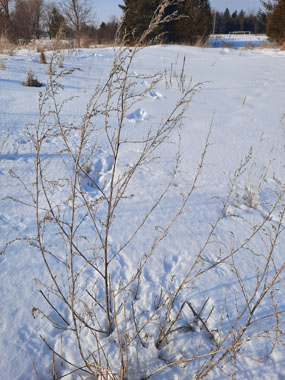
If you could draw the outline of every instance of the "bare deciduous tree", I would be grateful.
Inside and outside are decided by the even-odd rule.
[[[5,36],[9,38],[11,37],[12,29],[11,18],[10,14],[11,12],[11,8],[13,0],[0,0],[0,20],[2,24],[0,28],[0,32],[4,34]]]
[[[15,8],[12,15],[13,17],[13,23],[14,33],[17,38],[22,38],[28,40],[34,37],[39,39],[40,33],[40,25],[42,13],[41,12],[42,10],[43,0],[16,0],[15,4]]]
[[[84,24],[89,24],[92,10],[90,0],[63,0],[61,3],[61,11],[67,22],[74,32],[79,43],[80,41],[80,33],[81,29]]]

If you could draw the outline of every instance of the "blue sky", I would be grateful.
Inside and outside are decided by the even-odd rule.
[[[231,12],[242,9],[246,11],[256,11],[260,6],[260,0],[210,0],[211,7],[221,11],[225,10],[227,6]],[[107,21],[113,16],[117,16],[119,18],[121,14],[118,4],[123,4],[123,0],[93,0],[94,3],[94,7],[98,21],[98,22]]]

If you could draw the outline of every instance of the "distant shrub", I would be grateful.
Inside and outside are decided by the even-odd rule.
[[[22,84],[25,86],[32,87],[41,87],[42,85],[43,84],[39,82],[37,78],[35,78],[33,72],[31,71],[29,71],[27,75],[26,81]]]

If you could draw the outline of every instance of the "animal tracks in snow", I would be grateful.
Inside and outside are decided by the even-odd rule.
[[[81,185],[82,190],[91,193],[97,193],[100,189],[102,190],[106,188],[110,180],[111,175],[111,171],[113,164],[113,156],[103,151],[99,151],[96,155],[94,159],[91,159],[85,164],[84,169],[85,173],[82,173],[81,178],[82,178]]]
[[[139,108],[127,115],[127,120],[131,122],[132,123],[137,123],[141,122],[145,120],[149,120],[151,117],[152,116],[148,115],[147,111],[141,108]],[[156,100],[162,98],[162,94],[160,92],[156,91],[151,91],[148,93],[149,97],[153,100]]]
[[[138,108],[138,109],[131,113],[127,116],[127,120],[128,120],[132,123],[138,123],[145,120],[149,119],[149,117],[146,111],[140,108]]]
[[[150,97],[154,100],[162,98],[163,95],[158,91],[150,91],[149,94]]]
[[[130,122],[134,124],[139,123],[145,120],[149,120],[151,117],[145,109],[141,108],[138,108],[132,112],[128,115],[127,116],[127,120]],[[153,88],[152,83],[150,83],[146,80],[143,80],[140,82],[140,86],[145,89],[142,92],[147,96],[153,101],[161,99],[163,97],[162,93],[158,91]],[[138,78],[139,78],[139,74],[135,71],[133,71],[133,74]]]
[[[142,109],[143,108],[139,108],[127,115],[127,120],[131,122],[132,123],[137,123],[141,122],[145,120],[149,120],[151,117],[146,110]],[[157,100],[163,97],[163,96],[159,91],[155,91],[153,90],[148,93],[149,97],[153,100]]]

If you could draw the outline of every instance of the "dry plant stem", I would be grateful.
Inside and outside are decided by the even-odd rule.
[[[146,96],[163,77],[158,73],[152,76],[134,76],[131,69],[135,57],[141,48],[137,46],[131,49],[120,48],[115,52],[113,66],[104,84],[96,89],[80,122],[67,129],[61,115],[65,101],[59,104],[57,96],[61,88],[60,79],[73,70],[57,75],[53,69],[57,54],[52,58],[49,84],[39,103],[39,116],[35,131],[31,136],[36,150],[36,194],[25,188],[30,193],[32,206],[36,208],[37,238],[30,242],[39,249],[53,285],[41,284],[45,290],[40,292],[50,308],[56,313],[70,333],[74,335],[79,354],[77,363],[70,362],[52,348],[46,339],[42,338],[55,355],[72,368],[69,374],[75,374],[81,370],[98,379],[122,380],[139,372],[139,360],[135,364],[130,354],[134,341],[146,349],[147,343],[144,333],[149,326],[157,328],[156,346],[159,350],[162,342],[167,343],[169,335],[187,326],[191,332],[191,322],[185,321],[182,326],[176,326],[183,318],[184,307],[188,305],[195,319],[206,333],[213,345],[206,353],[178,360],[173,359],[144,378],[149,378],[171,366],[188,363],[204,358],[196,374],[196,380],[204,378],[215,368],[221,367],[233,354],[235,364],[241,347],[249,341],[245,336],[252,326],[256,326],[264,320],[273,318],[274,322],[269,329],[256,334],[249,333],[250,341],[274,332],[276,343],[282,322],[280,317],[283,312],[279,310],[274,302],[274,287],[280,279],[284,266],[276,267],[273,255],[283,228],[284,210],[284,187],[266,216],[237,247],[226,248],[214,264],[206,258],[207,247],[216,239],[216,229],[225,215],[236,185],[251,158],[251,150],[234,174],[230,182],[230,188],[215,221],[211,224],[204,241],[195,254],[190,266],[178,283],[170,282],[168,288],[161,290],[154,312],[150,309],[147,317],[135,310],[143,270],[188,204],[196,188],[203,169],[210,142],[213,120],[210,126],[195,175],[174,213],[145,253],[129,280],[124,283],[119,279],[112,283],[112,268],[119,256],[130,247],[151,217],[159,208],[172,186],[180,167],[180,133],[174,169],[160,193],[127,237],[117,245],[112,242],[112,227],[117,224],[118,207],[122,201],[129,198],[128,193],[132,180],[140,167],[152,161],[156,152],[180,126],[194,94],[201,87],[201,83],[187,87],[185,83],[185,57],[182,66],[179,87],[182,93],[180,98],[160,125],[153,126],[135,141],[123,136],[126,117],[131,108]],[[208,326],[213,307],[203,317],[208,298],[197,311],[189,300],[185,298],[184,291],[203,275],[226,262],[230,262],[243,296],[242,305],[237,310],[236,315],[222,337],[218,340]],[[263,232],[274,211],[281,206],[282,210],[278,224],[269,240],[270,245],[261,237],[267,253],[260,274],[256,263],[257,277],[255,287],[250,294],[236,265],[235,256],[244,249],[250,250],[249,243]],[[50,135],[60,140],[62,157],[61,162],[67,173],[63,181],[68,195],[66,202],[68,206],[58,205],[52,195],[61,185],[60,181],[50,180],[47,174],[50,162],[42,157],[43,144]],[[97,116],[105,136],[113,160],[108,185],[100,184],[87,166],[98,148],[96,140]],[[121,173],[121,148],[127,144],[136,144],[140,149],[132,165]],[[264,298],[271,292],[273,311],[258,319],[256,312]],[[46,240],[49,224],[55,229],[59,244],[48,246]],[[115,338],[118,362],[115,370],[107,345]],[[163,10],[168,1],[160,6],[151,24],[155,29],[162,20]],[[96,192],[93,200],[82,185],[82,177],[89,180]],[[151,82],[146,89],[136,91],[136,82],[147,77]],[[93,346],[86,348],[82,332],[85,328],[93,339]],[[68,313],[68,317],[58,308],[52,297],[59,298]],[[53,261],[64,271],[63,279],[58,276],[53,267]],[[269,270],[273,265],[275,273],[269,281]],[[85,227],[92,229],[92,237],[84,232]],[[86,280],[86,288],[82,290],[81,279]],[[75,146],[72,137],[75,130],[77,139]],[[91,274],[84,278],[86,267]]]
[[[109,265],[108,244],[109,238],[109,232],[113,217],[115,205],[113,205],[113,196],[115,177],[118,160],[119,151],[121,139],[121,133],[125,116],[125,106],[126,102],[125,95],[128,76],[129,70],[132,60],[130,59],[125,70],[125,75],[122,82],[122,87],[120,99],[120,115],[119,124],[117,130],[117,134],[115,142],[115,147],[113,147],[114,160],[113,164],[112,171],[110,186],[110,191],[108,199],[108,207],[107,211],[106,224],[104,244],[103,248],[104,250],[104,266],[105,270],[104,274],[105,288],[105,301],[106,313],[108,321],[108,326],[110,333],[112,330],[112,321],[110,307],[110,300],[109,277],[108,267]]]
[[[52,347],[44,337],[40,335],[40,337],[53,354],[60,358],[63,362],[76,369],[75,371],[82,371],[90,375],[94,374],[93,373],[93,371],[91,372],[87,371],[85,366],[78,366],[73,363],[69,361],[60,354],[53,349]]]
[[[218,223],[223,216],[232,192],[234,182],[233,181],[229,194],[222,211],[215,224],[214,224],[206,241],[199,253],[195,262],[188,273],[186,275],[178,288],[164,299],[159,308],[137,332],[138,335],[161,309],[166,305],[168,300],[172,297],[176,297],[177,295],[185,285],[185,284],[190,283],[195,279],[225,261],[239,252],[243,248],[261,231],[265,224],[270,218],[273,212],[284,196],[284,190],[280,193],[275,203],[264,220],[255,230],[239,247],[232,251],[225,257],[220,260],[216,263],[199,272],[189,279],[189,277],[197,263],[199,258],[207,245]],[[257,302],[253,305],[251,310],[247,305],[251,305],[258,291],[263,283],[264,277],[267,272],[269,263],[272,258],[273,251],[276,245],[280,232],[281,234],[283,219],[285,210],[283,206],[283,209],[275,236],[274,240],[271,244],[271,250],[268,256],[266,264],[262,275],[251,298],[244,309],[236,319],[231,328],[225,336],[222,342],[219,342],[218,348],[222,346],[233,332],[236,326],[248,309],[252,311],[248,321],[244,327],[242,333],[238,338],[240,339],[249,326],[255,310],[271,288],[275,284],[277,279],[284,269],[284,265],[277,271],[271,283],[262,294]],[[215,364],[211,366],[207,374],[214,368],[229,354],[230,350],[214,351],[213,355],[220,352],[224,352],[224,355]],[[158,342],[158,344],[168,335],[172,328],[176,319],[175,317],[170,323],[168,327]],[[235,339],[236,344],[229,347],[240,347],[239,339]],[[191,358],[191,360],[185,359],[185,363],[191,361],[196,360],[195,358]],[[207,363],[213,363],[213,357],[211,357]],[[272,327],[272,331],[276,328],[277,324]],[[181,360],[175,364],[180,364],[184,361]],[[197,359],[205,356],[196,356]],[[208,356],[213,356],[210,352]],[[155,371],[152,375],[158,372],[160,371]]]
[[[186,302],[189,307],[193,313],[194,316],[200,321],[207,332],[210,338],[212,339],[216,346],[219,346],[216,341],[214,336],[208,328],[206,324],[201,317],[200,314],[197,313],[193,307],[190,302],[186,301],[188,302]]]
[[[285,262],[279,269],[276,273],[271,282],[262,292],[256,302],[255,302],[246,322],[240,333],[235,337],[234,341],[231,346],[219,352],[224,351],[222,356],[215,361],[214,357],[210,358],[208,362],[205,366],[205,370],[202,369],[198,375],[197,375],[196,379],[201,379],[205,378],[212,369],[218,366],[219,363],[226,357],[228,353],[232,351],[233,347],[238,347],[245,341],[241,341],[242,336],[243,336],[251,324],[252,319],[255,311],[263,299],[269,291],[274,285],[285,267]],[[247,306],[237,318],[235,322],[222,341],[219,345],[221,347],[224,342],[233,331],[236,325],[247,311]],[[260,337],[266,335],[267,331],[263,331],[262,333],[250,338],[251,342],[254,338]],[[280,326],[279,324],[272,327],[272,331],[273,331]],[[255,300],[253,295],[250,301]],[[247,337],[245,340],[248,341]]]
[[[193,182],[189,191],[184,198],[181,205],[176,213],[172,218],[166,227],[159,236],[151,247],[150,251],[146,254],[144,259],[140,265],[139,269],[133,276],[127,287],[138,277],[142,269],[147,263],[149,259],[158,245],[167,235],[170,229],[173,225],[179,216],[181,215],[195,188],[203,167],[206,154],[209,145],[209,141],[211,132],[212,124],[211,125],[206,140],[204,148],[201,156],[201,160],[197,169]],[[172,305],[174,301],[183,288],[187,281],[189,275],[187,274],[183,280],[175,290],[171,292],[165,297],[163,299],[161,303],[141,327],[137,331],[136,335],[129,341],[132,342],[144,329],[168,303],[169,300],[174,299],[171,301]],[[165,322],[168,317],[168,314],[172,308],[168,308],[168,312],[165,316]],[[158,346],[164,338],[160,337],[158,340]]]
[[[33,369],[38,380],[42,380],[38,373],[36,366],[34,362],[35,361],[32,362],[33,368]]]
[[[74,283],[74,277],[72,265],[73,265],[73,253],[72,248],[76,248],[76,244],[75,246],[72,239],[72,234],[68,234],[63,227],[56,215],[50,201],[44,182],[41,164],[41,160],[40,155],[41,144],[39,144],[37,148],[36,174],[36,183],[37,189],[36,193],[37,195],[37,199],[39,198],[40,191],[39,186],[40,184],[46,200],[49,206],[49,210],[54,220],[64,234],[69,240],[70,246],[70,257],[69,268],[72,274],[73,278],[72,282]],[[38,235],[37,242],[38,240],[39,248],[41,253],[45,264],[48,270],[50,276],[57,289],[58,293],[63,301],[68,307],[71,310],[73,317],[76,313],[76,317],[88,327],[92,329],[90,326],[83,321],[77,312],[75,312],[73,305],[69,302],[62,292],[57,280],[55,276],[48,263],[46,256],[47,251],[46,250],[42,243],[41,222],[39,215],[40,210],[38,206],[39,204],[39,200],[36,200],[36,205],[37,225]],[[105,332],[98,329],[97,332]],[[74,206],[72,209],[72,214],[74,211]],[[77,252],[81,254],[80,250]],[[96,267],[94,268],[98,271]]]
[[[196,187],[198,179],[200,176],[204,163],[207,150],[209,146],[209,141],[211,133],[212,127],[212,122],[206,139],[204,148],[202,153],[200,162],[190,189],[186,195],[184,195],[183,200],[179,208],[175,214],[167,225],[162,231],[159,237],[155,241],[151,247],[148,253],[145,254],[145,257],[140,266],[140,271],[145,266],[149,259],[152,255],[159,244],[167,235],[171,228],[178,218],[182,213],[188,202]],[[132,281],[138,277],[139,271],[133,276]]]
[[[53,351],[52,353],[52,370],[53,380],[58,380],[58,378],[55,367],[55,355]]]
[[[237,325],[241,320],[248,310],[249,314],[246,322],[243,327],[240,333],[234,338],[233,345],[236,346],[251,324],[254,314],[260,303],[275,284],[280,275],[283,271],[285,267],[285,263],[276,271],[274,276],[272,280],[268,286],[263,289],[260,295],[256,301],[254,301],[259,291],[264,283],[264,279],[266,274],[268,270],[269,264],[272,258],[273,252],[276,246],[277,241],[283,227],[282,226],[284,217],[285,207],[281,213],[280,218],[270,250],[268,254],[267,260],[264,267],[262,275],[258,281],[250,299],[247,299],[246,305],[236,318],[233,324],[223,338],[219,343],[219,347],[222,347],[232,333],[234,332]],[[213,368],[217,367],[219,363],[223,360],[230,351],[228,348],[219,359],[215,361],[213,356],[208,361],[204,366],[205,370],[202,369],[197,376],[197,379],[201,379],[207,376],[207,375]],[[252,340],[252,336],[250,339]]]
[[[120,329],[118,317],[119,312],[116,306],[117,295],[124,291],[128,291],[131,284],[139,279],[142,269],[184,209],[194,190],[203,167],[206,153],[209,145],[210,131],[208,135],[195,178],[188,192],[184,196],[181,206],[152,246],[127,285],[111,284],[109,267],[111,263],[133,240],[151,214],[158,206],[172,184],[179,166],[180,155],[178,150],[174,171],[167,186],[133,233],[124,244],[119,247],[115,253],[110,253],[109,248],[110,229],[112,225],[117,205],[124,196],[132,177],[136,170],[156,148],[174,128],[176,122],[183,113],[172,113],[156,134],[148,135],[147,139],[137,142],[145,144],[143,152],[135,164],[125,176],[118,179],[116,175],[120,156],[121,136],[130,97],[127,93],[127,76],[124,77],[125,83],[124,91],[117,106],[119,113],[117,134],[110,136],[108,129],[108,117],[106,116],[105,127],[114,156],[111,185],[108,193],[97,185],[97,189],[108,206],[104,234],[102,235],[96,216],[80,186],[78,173],[86,173],[80,161],[88,132],[91,113],[85,116],[76,153],[72,150],[63,124],[58,116],[59,135],[65,143],[65,147],[74,164],[73,176],[69,182],[71,191],[71,215],[68,224],[58,212],[49,197],[48,182],[45,178],[45,166],[49,163],[41,157],[42,144],[52,130],[40,128],[44,121],[44,105],[51,92],[42,97],[40,104],[40,115],[36,132],[36,197],[28,188],[23,181],[19,180],[31,197],[32,206],[36,208],[37,222],[37,244],[56,289],[46,287],[47,291],[60,297],[71,312],[72,322],[63,316],[42,290],[41,294],[48,304],[57,314],[69,329],[75,332],[78,349],[85,366],[78,366],[69,362],[52,349],[53,354],[60,357],[77,371],[82,370],[91,375],[112,379],[122,379],[127,376],[131,365],[128,354],[128,347],[137,337],[143,347],[142,331],[160,314],[160,330],[157,342],[157,348],[173,332],[178,330],[174,328],[182,313],[183,307],[187,304],[217,346],[205,354],[173,361],[155,370],[148,378],[170,366],[187,363],[203,358],[207,359],[196,374],[196,379],[203,379],[215,368],[219,368],[232,354],[235,362],[239,354],[247,355],[240,352],[240,348],[248,342],[274,333],[274,343],[267,355],[262,358],[249,358],[260,362],[270,355],[281,333],[279,329],[285,324],[279,318],[285,312],[279,310],[274,302],[274,287],[278,282],[285,268],[285,263],[277,267],[273,255],[284,226],[284,187],[269,211],[267,216],[239,246],[231,248],[225,256],[205,268],[199,267],[200,261],[209,262],[202,256],[206,248],[210,243],[218,224],[223,218],[233,192],[234,186],[247,162],[242,163],[232,179],[230,189],[219,216],[212,226],[204,243],[196,254],[193,264],[175,290],[161,295],[157,308],[141,326],[136,316],[133,301],[132,305],[132,317],[135,327],[135,334],[131,337],[127,328],[127,310],[124,302],[123,307],[124,316],[123,320],[124,328]],[[245,301],[243,306],[222,338],[217,342],[208,327],[207,322],[201,315],[204,305],[198,314],[189,301],[183,300],[172,318],[171,311],[178,304],[181,291],[199,277],[221,264],[230,261]],[[108,331],[97,329],[86,322],[76,306],[76,282],[77,274],[74,268],[74,256],[80,256],[105,282],[105,301],[99,300],[86,289],[86,293],[107,316],[106,305],[110,305],[109,310],[110,323]],[[267,251],[262,270],[257,274],[255,287],[250,294],[235,263],[235,256],[251,242],[255,236],[260,235],[275,210],[281,205],[280,218],[268,245],[262,236],[264,247]],[[82,198],[87,210],[86,215],[90,216],[99,237],[103,248],[105,263],[103,272],[80,249],[75,240],[76,234],[82,222],[76,222],[77,203],[78,193]],[[45,222],[41,215],[43,211],[49,213],[51,220],[56,224],[68,243],[68,261],[64,262],[45,246]],[[121,359],[120,374],[113,373],[105,348],[100,341],[97,332],[110,332],[110,326],[115,329]],[[48,257],[55,257],[69,272],[68,280],[69,290],[68,298],[64,293],[48,261]],[[87,355],[83,350],[80,329],[81,324],[90,329],[97,342],[97,348]],[[256,313],[261,303],[270,294],[274,312],[257,319]],[[244,338],[250,328],[264,320],[272,318],[276,321],[268,329]],[[43,195],[47,202],[47,207],[40,207],[39,196]],[[184,97],[178,104],[176,110],[189,104]],[[274,269],[275,273],[268,283],[270,264]],[[111,107],[111,88],[105,87],[110,95],[108,106]],[[55,365],[53,359],[53,374],[56,379]],[[55,113],[60,116],[60,106]],[[128,75],[129,66],[124,75]],[[115,83],[109,81],[110,87]],[[35,245],[31,238],[30,243]]]
[[[70,264],[69,262],[71,284],[71,288],[69,291],[70,297],[71,311],[77,342],[77,343],[81,358],[82,358],[88,369],[88,362],[85,357],[81,344],[80,333],[78,327],[78,320],[77,316],[75,312],[75,305],[74,307],[75,299],[75,287],[76,289],[75,281],[73,261],[74,255],[73,249],[74,223],[75,213],[76,205],[75,207],[76,193],[77,184],[78,176],[78,171],[79,159],[80,159],[85,137],[86,129],[82,128],[79,148],[76,156],[75,163],[73,183],[71,184],[72,188],[72,196],[71,200],[72,204],[71,207],[72,209],[70,226],[69,243],[69,254]]]
[[[194,356],[194,357],[171,361],[170,363],[165,364],[165,365],[158,368],[145,378],[147,380],[149,379],[156,374],[168,368],[173,366],[178,365],[189,363],[195,361],[199,359],[206,358],[210,356],[214,356],[222,352],[225,356],[226,355],[233,350],[234,350],[247,343],[249,339],[245,338],[224,348],[214,350],[204,354]],[[272,331],[273,331],[280,326],[278,325],[273,325],[269,330],[265,330],[251,338],[251,341],[255,340]],[[201,378],[201,376],[195,377],[195,380],[199,380],[205,377],[203,374]],[[213,367],[217,367],[217,363]]]
[[[37,176],[36,180],[37,184],[37,214],[38,236],[39,248],[41,251],[45,262],[58,293],[71,312],[79,350],[84,361],[84,357],[80,341],[80,336],[77,325],[77,319],[81,322],[83,322],[74,308],[75,296],[75,275],[73,267],[74,249],[85,259],[85,256],[79,250],[74,242],[74,237],[76,230],[74,222],[76,208],[75,201],[78,188],[78,174],[81,170],[80,161],[81,154],[85,141],[86,132],[91,115],[84,118],[85,123],[81,129],[81,135],[79,147],[76,155],[74,155],[69,145],[66,134],[61,123],[60,116],[61,105],[58,107],[55,96],[57,92],[57,83],[51,78],[49,91],[41,103],[41,108],[45,103],[48,96],[51,96],[54,104],[54,112],[60,132],[68,153],[69,153],[74,161],[75,170],[73,178],[71,182],[71,218],[68,225],[58,217],[50,200],[49,196],[45,183],[40,152],[42,143],[46,135],[40,136],[40,128],[42,120],[39,119],[36,137],[37,163],[36,170]],[[41,227],[39,202],[40,186],[48,205],[48,209],[53,221],[57,224],[60,230],[68,240],[69,244],[69,261],[67,267],[71,273],[69,277],[71,281],[68,301],[62,292],[55,276],[54,276],[46,258],[47,251],[42,244]],[[108,254],[108,248],[109,230],[113,217],[115,209],[125,190],[134,170],[128,175],[127,179],[114,197],[113,193],[115,186],[115,176],[120,144],[121,144],[121,131],[125,117],[127,97],[126,96],[126,86],[129,74],[129,69],[133,56],[131,56],[125,73],[120,99],[120,120],[115,141],[112,145],[114,156],[114,161],[110,189],[110,193],[108,197],[108,207],[105,234],[104,254],[105,262],[105,270],[103,274],[97,267],[93,268],[104,278],[105,284],[105,309],[101,304],[100,306],[106,313],[109,327],[109,331],[111,331],[112,324],[109,295]],[[162,137],[162,140],[158,140],[157,147],[173,128],[179,117],[173,119],[174,112],[173,112],[165,124],[159,131],[155,138]],[[148,140],[148,150],[153,151],[152,147],[154,138]],[[137,165],[137,167],[149,152],[145,150]],[[184,101],[178,103],[174,111],[179,109],[182,105],[185,106]],[[87,263],[91,265],[90,261],[86,258]],[[43,115],[42,108],[39,115]],[[90,209],[88,209],[89,216],[91,214]],[[87,368],[89,364],[85,361]]]
[[[36,142],[35,140],[36,148],[36,213],[37,235],[37,240],[39,245],[39,249],[42,255],[45,265],[47,268],[50,276],[65,304],[69,305],[67,300],[62,293],[60,288],[57,283],[57,281],[47,261],[45,253],[45,249],[42,243],[43,239],[41,230],[40,207],[39,209],[40,202],[39,198],[40,194],[40,184],[42,184],[41,156],[40,155],[42,142],[44,137],[40,136],[40,130],[39,130],[41,123],[41,118],[43,114],[43,109],[45,102],[47,99],[45,96],[40,103],[39,108],[39,115],[38,124],[36,130]]]
[[[63,316],[58,310],[57,308],[53,306],[53,305],[46,296],[43,292],[44,291],[40,290],[40,293],[46,301],[50,306],[63,321],[66,325],[67,326],[71,325],[70,324]]]
[[[124,338],[124,334],[122,335],[119,331],[117,320],[117,310],[115,302],[115,297],[113,297],[114,307],[113,305],[114,313],[114,317],[115,325],[117,340],[119,346],[120,356],[120,363],[121,361],[120,370],[120,379],[124,379],[124,378],[126,371],[126,366],[128,366],[128,360],[127,355],[128,349],[125,350],[124,347],[124,343],[127,347],[127,342],[125,342],[123,343],[122,339]],[[126,353],[126,361],[124,357]]]
[[[196,275],[195,273],[193,277],[189,277],[198,262],[202,256],[202,254],[209,243],[211,237],[212,237],[215,230],[218,224],[223,217],[228,206],[232,192],[233,192],[234,181],[231,186],[221,212],[215,223],[212,227],[208,236],[205,242],[199,252],[196,256],[196,259],[183,281],[192,282],[196,278],[202,275],[208,271],[221,264],[225,262],[230,258],[235,255],[241,250],[246,247],[251,240],[258,234],[269,220],[270,220],[273,213],[282,200],[283,197],[285,193],[284,189],[280,194],[279,194],[275,202],[272,206],[267,215],[264,219],[242,243],[241,245],[236,248],[231,250],[229,254],[218,260],[213,264],[209,265],[207,268],[200,270]]]

